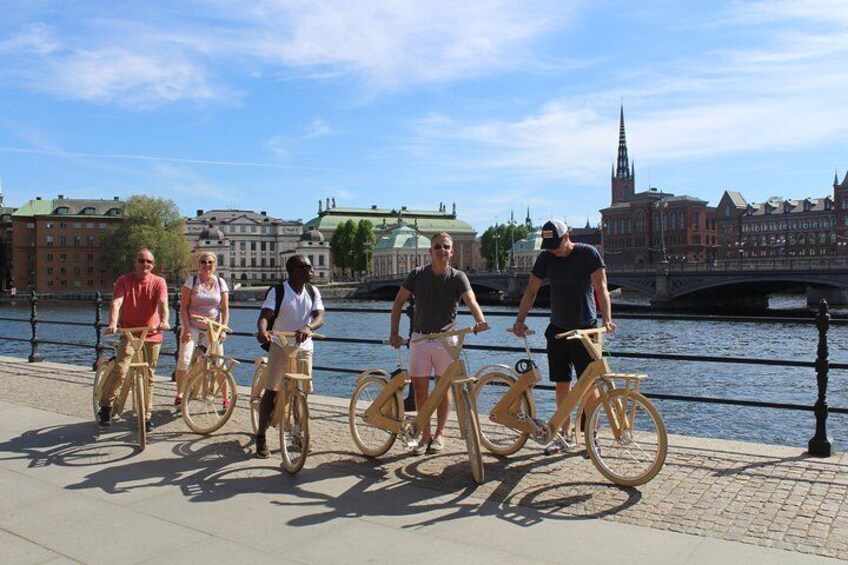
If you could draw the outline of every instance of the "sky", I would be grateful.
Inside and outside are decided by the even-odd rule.
[[[69,2],[0,0],[0,179],[7,206],[20,206],[32,197],[107,198],[144,194],[169,198],[189,217],[198,209],[251,209],[281,218],[309,220],[317,215],[318,201],[334,197],[337,206],[430,209],[456,203],[458,215],[481,232],[489,225],[530,214],[535,225],[556,216],[574,225],[597,224],[600,209],[610,204],[610,169],[616,158],[620,109],[623,104],[630,158],[635,164],[637,192],[654,186],[668,193],[693,195],[716,205],[725,190],[739,190],[750,203],[776,196],[795,199],[830,195],[835,172],[843,179],[848,166],[848,13],[844,0],[666,1],[427,0],[222,1]]]

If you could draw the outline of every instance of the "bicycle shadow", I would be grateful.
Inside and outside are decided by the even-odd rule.
[[[92,466],[123,461],[133,457],[139,453],[136,435],[132,430],[114,432],[111,428],[105,431],[92,422],[77,422],[79,423],[49,426],[27,431],[16,437],[0,443],[0,460],[29,460],[28,468],[48,467],[53,465],[72,467]],[[4,454],[13,454],[10,458]]]

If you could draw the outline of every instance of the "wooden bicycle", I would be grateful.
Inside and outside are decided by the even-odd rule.
[[[111,408],[111,419],[117,419],[124,411],[127,399],[132,390],[132,410],[136,413],[138,432],[138,441],[140,450],[144,450],[146,446],[146,395],[148,374],[152,379],[152,371],[145,357],[144,341],[150,331],[155,331],[155,328],[142,327],[138,328],[120,328],[116,331],[122,338],[127,340],[134,353],[127,374]],[[92,400],[95,419],[97,419],[100,408],[100,402],[105,384],[117,367],[117,356],[113,354],[109,360],[100,355],[97,362],[93,384],[93,393]],[[107,346],[117,352],[117,344]]]
[[[288,365],[284,374],[284,386],[277,394],[269,426],[277,428],[279,432],[280,450],[284,469],[291,474],[299,472],[305,463],[309,450],[310,435],[309,428],[309,414],[307,397],[311,389],[312,377],[299,369],[297,357],[300,345],[296,341],[296,332],[270,331],[273,336],[272,347],[281,347],[288,361]],[[260,399],[262,395],[261,378],[267,367],[268,357],[264,356],[254,362],[256,369],[253,376],[250,401],[251,419],[254,433],[258,431]],[[323,335],[312,333],[311,338],[322,339]]]
[[[399,435],[406,446],[415,449],[418,445],[418,437],[448,391],[453,389],[461,435],[465,440],[473,477],[479,485],[484,481],[479,423],[471,385],[475,380],[467,374],[466,365],[460,358],[465,336],[474,331],[473,327],[456,330],[423,335],[418,339],[439,340],[445,344],[453,360],[443,376],[439,379],[424,405],[418,409],[416,418],[410,421],[405,418],[402,390],[411,380],[404,366],[402,351],[398,348],[398,368],[390,374],[380,369],[366,370],[356,378],[357,386],[350,401],[349,414],[350,431],[354,442],[363,454],[374,458],[387,453]],[[451,340],[455,335],[458,339],[455,345]]]
[[[237,400],[237,387],[231,372],[239,362],[222,354],[221,337],[224,332],[233,332],[231,328],[208,317],[192,316],[206,325],[206,329],[202,332],[200,341],[195,348],[186,378],[181,408],[182,418],[191,431],[201,434],[209,434],[221,428],[230,418],[235,408]]]
[[[639,385],[646,375],[636,374],[612,373],[602,354],[602,336],[604,328],[576,330],[557,335],[556,338],[579,340],[593,359],[548,422],[536,419],[532,388],[540,379],[540,373],[532,358],[527,338],[523,338],[527,358],[516,362],[515,371],[504,365],[488,366],[478,370],[474,396],[482,413],[489,413],[481,428],[481,440],[486,449],[498,455],[509,455],[519,450],[529,438],[544,445],[556,437],[563,424],[576,408],[578,421],[585,419],[584,434],[576,433],[577,439],[585,443],[589,457],[599,472],[611,482],[624,486],[639,486],[649,481],[662,469],[667,453],[667,435],[662,417],[650,400],[639,392]]]

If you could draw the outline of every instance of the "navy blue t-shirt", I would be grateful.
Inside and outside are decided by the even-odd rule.
[[[545,249],[539,254],[531,271],[532,274],[540,279],[549,279],[551,300],[551,323],[562,330],[583,329],[594,326],[597,318],[591,275],[599,268],[606,268],[598,251],[591,245],[575,243],[571,253],[564,257],[558,257]]]

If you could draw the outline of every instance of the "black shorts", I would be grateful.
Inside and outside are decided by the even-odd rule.
[[[579,377],[593,359],[579,340],[555,339],[555,335],[570,330],[562,329],[550,323],[545,332],[547,343],[547,353],[549,369],[549,377],[552,382],[569,382],[573,379],[575,374]]]

